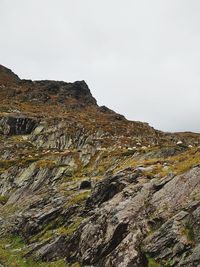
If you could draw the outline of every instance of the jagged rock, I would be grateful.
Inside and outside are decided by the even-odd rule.
[[[32,256],[33,257],[37,260],[51,261],[54,260],[59,259],[59,258],[64,256],[66,252],[65,253],[66,241],[66,237],[64,236],[59,236],[53,240],[44,242],[39,244],[36,244],[33,249],[29,251],[26,255],[26,257]]]
[[[143,241],[144,245],[143,249],[145,253],[151,256],[161,263],[162,260],[166,260],[170,259],[177,265],[180,260],[179,255],[183,255],[186,252],[191,249],[191,245],[189,240],[187,240],[187,236],[183,235],[183,230],[185,226],[189,215],[187,212],[182,211],[176,215],[171,219],[164,224],[157,230]],[[168,247],[170,243],[170,248]]]
[[[27,210],[29,211],[24,211],[23,214],[18,215],[13,223],[12,230],[10,231],[14,234],[17,234],[22,236],[28,240],[35,235],[45,228],[45,226],[51,222],[55,219],[60,215],[62,211],[62,207],[60,206],[56,208],[54,208],[49,204],[45,205],[45,201],[44,203],[44,207],[40,207]]]
[[[3,117],[1,118],[0,119],[0,134],[9,135],[19,135],[30,134],[34,129],[37,126],[38,122],[33,119],[25,117]]]
[[[0,84],[5,86],[9,86],[14,84],[14,85],[18,83],[20,81],[19,77],[15,74],[9,69],[1,65],[0,66]]]
[[[199,265],[200,219],[199,193],[200,189],[200,148],[200,135],[192,133],[164,133],[154,129],[146,123],[128,121],[124,117],[105,107],[98,106],[85,81],[70,83],[55,81],[41,81],[21,80],[9,70],[0,65],[0,109],[1,113],[0,124],[0,204],[0,249],[15,260],[15,255],[22,258],[25,254],[28,266],[30,256],[33,260],[51,261],[65,258],[68,264],[79,262],[82,267],[145,267],[150,265],[195,267]],[[12,236],[23,239],[24,243],[22,247],[13,247]],[[1,236],[9,240],[6,245],[1,245]],[[184,145],[176,145],[180,139]]]
[[[141,175],[141,171],[139,170],[135,170],[132,174],[132,169],[128,170],[125,170],[115,175],[110,176],[96,184],[92,193],[92,194],[87,201],[88,208],[89,207],[93,207],[91,206],[99,205],[106,201],[110,200],[112,198],[118,193],[122,191],[130,182],[135,182],[137,178]]]
[[[184,230],[187,225],[192,222],[191,217],[198,219],[196,209],[191,213],[191,209],[187,206],[193,200],[193,194],[198,194],[200,187],[199,181],[200,173],[200,168],[196,168],[183,175],[172,177],[161,187],[155,191],[153,180],[140,186],[139,179],[135,184],[133,179],[127,179],[127,174],[123,173],[119,180],[124,181],[126,185],[122,189],[120,183],[115,184],[117,189],[111,197],[104,198],[104,191],[110,183],[111,179],[110,177],[104,179],[104,186],[100,182],[93,191],[99,193],[91,195],[96,200],[92,202],[99,208],[92,212],[95,214],[80,228],[72,239],[69,248],[69,254],[67,258],[70,262],[74,257],[73,243],[76,242],[76,257],[83,265],[106,266],[146,266],[144,263],[148,261],[146,254],[151,256],[160,262],[170,260],[176,263],[183,259],[185,261],[187,257],[193,253],[193,247],[190,240],[188,240]],[[153,229],[158,228],[153,235],[148,236],[149,228],[149,219],[159,215],[161,217]],[[131,235],[135,235],[132,241],[127,243]],[[197,237],[197,241],[193,240],[194,244],[199,241]],[[140,249],[142,243],[144,244],[142,250]],[[188,207],[189,211],[183,211]],[[114,176],[114,181],[118,178]],[[105,182],[109,182],[106,187]],[[168,220],[165,224],[163,220]],[[126,193],[129,188],[129,194]],[[174,246],[174,250],[170,249]]]
[[[191,255],[184,260],[179,263],[180,264],[176,266],[187,267],[196,267],[196,266],[198,267],[200,264],[200,245],[199,245],[195,248],[194,249]]]
[[[28,93],[23,91],[18,91],[18,94],[20,94],[20,98],[26,101],[36,103],[53,103],[55,102],[61,104],[65,104],[67,100],[70,104],[71,108],[82,108],[86,105],[96,105],[96,101],[93,97],[85,81],[77,81],[73,83],[69,83],[56,81],[51,81],[47,80],[43,81],[36,81],[32,82],[31,80],[22,80],[18,83],[21,87],[25,87]],[[13,97],[16,97],[16,89],[13,93]],[[77,101],[75,103],[73,99]]]

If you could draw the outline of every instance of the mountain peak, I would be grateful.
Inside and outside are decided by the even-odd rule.
[[[173,134],[161,132],[142,122],[126,120],[123,116],[116,113],[105,106],[99,107],[84,80],[71,83],[56,81],[42,81],[20,80],[9,70],[3,67],[0,73],[3,82],[0,88],[0,243],[0,266],[39,266],[75,266],[126,266],[196,266],[200,261],[199,255],[200,225],[200,204],[199,200],[200,184],[200,134],[186,133]],[[7,86],[5,80],[12,85]]]
[[[88,86],[85,81],[67,82],[62,81],[46,80],[37,81],[25,80],[21,80],[20,84],[20,88],[22,88],[21,93],[21,99],[32,102],[54,103],[67,104],[74,103],[82,105],[96,105],[96,100],[92,95]],[[25,89],[25,94],[23,89]]]
[[[20,80],[20,78],[11,70],[0,64],[0,85],[4,85],[6,86],[18,83]]]
[[[97,105],[96,99],[92,95],[88,86],[84,80],[80,81],[73,82],[69,82],[49,80],[44,80],[36,81],[21,79],[14,73],[9,69],[1,65],[0,66],[0,85],[6,88],[6,90],[0,92],[2,99],[6,98],[10,98],[15,99],[23,102],[25,101],[37,103],[52,103],[65,104],[69,106],[73,106],[78,107],[89,105]],[[11,88],[8,88],[12,85],[15,85]]]

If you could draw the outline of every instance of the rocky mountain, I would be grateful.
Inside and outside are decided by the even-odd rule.
[[[0,203],[0,267],[72,266],[77,267],[154,267],[169,266],[192,267],[200,266],[200,134],[187,132],[183,133],[166,133],[154,129],[146,123],[130,121],[106,107],[99,107],[85,82],[79,81],[72,83],[57,81],[40,81],[22,80],[8,68],[0,66]]]

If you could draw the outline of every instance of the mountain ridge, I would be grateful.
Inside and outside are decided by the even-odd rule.
[[[200,263],[200,230],[199,226],[200,210],[200,134],[187,132],[179,133],[166,133],[155,129],[146,123],[128,120],[122,115],[118,114],[106,107],[99,107],[86,83],[82,81],[71,83],[56,81],[40,81],[22,80],[10,70],[1,66],[0,71],[0,221],[0,267],[70,267],[176,267],[198,267]]]

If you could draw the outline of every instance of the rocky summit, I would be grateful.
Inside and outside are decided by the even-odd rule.
[[[9,69],[0,65],[0,226],[0,267],[68,267],[169,267],[200,267],[200,134],[188,132],[178,133],[166,133],[155,129],[146,123],[135,121],[130,121],[106,107],[99,107],[84,80],[72,83],[60,81],[34,81],[21,79]]]

